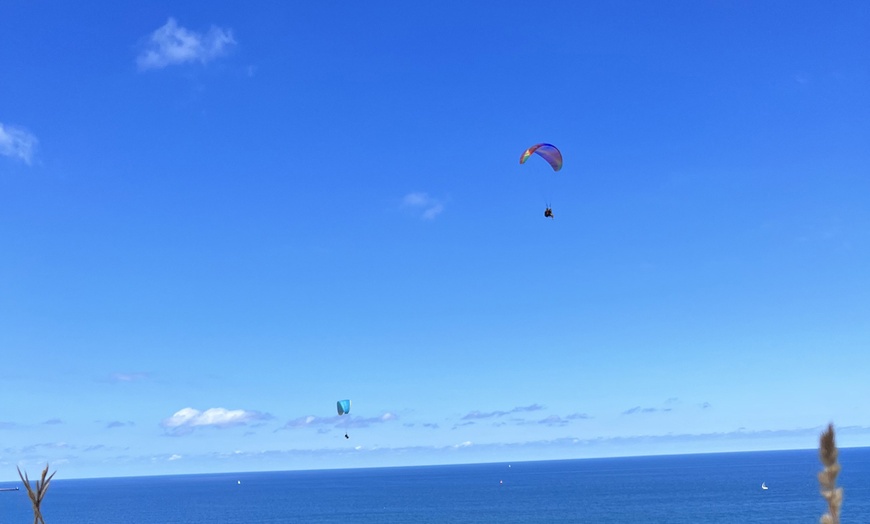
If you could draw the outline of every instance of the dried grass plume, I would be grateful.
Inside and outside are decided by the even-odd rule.
[[[31,501],[34,515],[34,524],[46,524],[41,513],[41,504],[47,491],[50,482],[56,471],[48,475],[49,466],[47,464],[41,475],[41,479],[36,481],[36,490],[32,488],[27,474],[21,472],[20,468],[17,468],[20,477],[26,488],[29,497]]]
[[[819,457],[824,467],[818,475],[821,493],[827,502],[829,511],[819,519],[822,524],[840,524],[840,511],[843,500],[843,489],[836,487],[836,480],[841,468],[837,460],[838,456],[838,450],[835,443],[835,435],[833,425],[829,424],[828,428],[820,437]]]

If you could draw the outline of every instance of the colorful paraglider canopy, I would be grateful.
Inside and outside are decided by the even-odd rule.
[[[339,416],[350,413],[351,401],[346,399],[347,400],[341,400],[337,401],[337,411]]]
[[[542,157],[550,164],[554,171],[558,171],[562,168],[563,161],[561,153],[557,147],[551,144],[543,143],[539,143],[526,150],[522,155],[520,159],[520,164],[524,164],[531,155],[535,153]]]

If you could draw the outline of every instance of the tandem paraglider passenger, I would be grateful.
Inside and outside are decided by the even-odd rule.
[[[528,159],[534,154],[538,155],[548,163],[554,172],[560,171],[563,164],[563,159],[560,150],[554,145],[546,143],[539,143],[531,147],[524,151],[520,158],[519,164],[525,164]],[[554,215],[551,207],[549,201],[546,201],[547,206],[544,213],[544,217],[553,219]]]

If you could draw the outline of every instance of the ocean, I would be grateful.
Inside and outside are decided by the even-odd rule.
[[[99,524],[352,523],[676,523],[816,523],[827,508],[818,490],[816,475],[821,468],[816,450],[799,450],[481,464],[337,470],[235,473],[94,479],[54,479],[42,504],[46,524]],[[841,474],[838,482],[845,489],[842,523],[870,523],[870,448],[840,449]],[[34,521],[25,490],[0,493],[0,523],[29,523]],[[11,487],[17,484],[5,481],[0,487]]]

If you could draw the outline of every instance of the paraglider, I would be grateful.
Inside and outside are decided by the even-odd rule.
[[[562,156],[560,150],[554,145],[546,143],[539,143],[529,148],[521,154],[520,164],[524,164],[532,154],[537,154],[547,161],[552,168],[554,172],[558,172],[562,168],[563,162]],[[553,219],[554,215],[548,202],[544,214],[545,217]]]
[[[557,147],[551,144],[543,143],[539,143],[527,149],[522,155],[520,159],[520,164],[524,164],[529,157],[533,154],[537,154],[546,160],[555,171],[559,171],[562,167],[563,161],[561,153]]]
[[[349,414],[351,407],[351,402],[349,399],[337,401],[337,412],[339,417],[346,414]],[[346,439],[349,439],[349,436],[346,430],[345,436]]]

